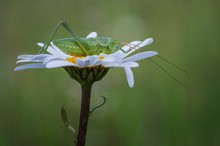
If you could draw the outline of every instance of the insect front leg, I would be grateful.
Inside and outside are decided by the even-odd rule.
[[[84,54],[88,54],[88,51],[87,51],[89,48],[87,43],[82,41],[72,30],[69,26],[66,21],[62,21],[60,22],[59,22],[57,26],[55,28],[50,38],[47,43],[45,43],[43,47],[39,52],[39,53],[43,53],[48,47],[50,44],[50,43],[53,39],[59,28],[62,26],[71,34],[76,41],[77,45],[86,53]]]

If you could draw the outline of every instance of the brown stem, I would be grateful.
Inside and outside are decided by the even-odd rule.
[[[82,92],[81,104],[80,117],[78,133],[77,137],[76,146],[85,146],[86,141],[86,137],[88,121],[90,110],[90,102],[91,92],[92,84],[83,84],[82,86],[81,84]]]

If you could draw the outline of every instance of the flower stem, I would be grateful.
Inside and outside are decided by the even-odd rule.
[[[77,137],[76,146],[85,146],[86,141],[86,137],[88,121],[89,117],[90,109],[90,100],[91,94],[92,84],[83,84],[81,85],[82,93],[81,104],[80,117],[78,133]]]

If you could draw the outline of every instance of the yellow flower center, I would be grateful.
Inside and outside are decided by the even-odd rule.
[[[82,59],[80,58],[85,58],[85,56],[71,56],[73,57],[68,57],[65,59],[69,62],[76,64],[76,59],[78,58]]]
[[[103,60],[104,58],[104,56],[100,56],[99,59],[99,60]]]
[[[82,59],[86,57],[84,56],[70,56],[72,57],[68,57],[67,56],[66,61],[76,64],[76,59]],[[104,56],[101,56],[97,59],[99,60],[103,60],[104,58]]]

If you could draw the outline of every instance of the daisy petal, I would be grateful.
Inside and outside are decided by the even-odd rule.
[[[104,64],[113,63],[117,63],[117,64],[121,63],[121,61],[123,57],[120,53],[115,54],[117,53],[115,51],[115,53],[108,55],[99,55],[99,57],[105,57],[101,60],[98,60],[96,64],[97,65]]]
[[[38,46],[42,47],[46,44],[42,43],[39,43],[41,42],[37,43]]]
[[[135,47],[136,47],[142,42],[140,41],[134,41],[126,45],[121,48],[124,52],[128,52],[129,51]]]
[[[122,63],[121,66],[124,67],[138,67],[140,65],[136,62],[125,62],[127,63]]]
[[[51,57],[53,56],[49,54],[40,54],[38,55],[34,55],[32,59],[30,60],[42,62]]]
[[[55,56],[65,59],[63,58],[69,57],[71,57],[60,50],[60,49],[53,44],[53,42],[50,43],[51,46],[48,46],[47,51],[48,52],[54,56]],[[37,43],[38,46],[42,47],[46,44],[43,43]]]
[[[29,59],[33,57],[35,55],[24,54],[26,55],[20,55],[16,58],[19,59]]]
[[[131,69],[132,68],[126,67],[124,69],[128,83],[130,88],[132,88],[134,85],[134,78],[133,73]]]
[[[48,46],[47,51],[48,52],[52,55],[55,56],[59,56],[59,51],[58,53],[55,49],[50,46]]]
[[[53,60],[51,61],[50,61],[45,64],[46,68],[55,68],[67,66],[76,66],[76,65],[70,62],[69,62],[62,60]]]
[[[63,58],[70,57],[72,56],[68,55],[60,50],[56,45],[55,46],[53,42],[51,42],[51,44],[52,48],[56,51],[57,55]],[[49,47],[48,48],[49,50]]]
[[[122,60],[124,61],[121,62],[127,62],[134,61],[134,62],[147,58],[157,55],[158,53],[154,51],[146,51],[148,52],[144,52],[133,55]]]
[[[85,63],[86,65],[85,60],[81,59],[79,59],[77,58],[76,61],[77,66],[84,67],[85,67]]]
[[[42,61],[34,60],[20,60],[16,62],[16,64],[20,63],[31,62],[40,62]]]
[[[142,47],[143,47],[152,43],[153,42],[153,38],[149,38],[145,39],[140,45],[137,46]]]
[[[90,32],[92,33],[88,34],[86,38],[93,38],[97,37],[97,33],[95,32]]]
[[[121,50],[119,50],[105,57],[104,59],[110,57],[110,58],[114,58],[118,60],[121,60],[123,58],[123,54],[120,53]]]
[[[28,69],[34,69],[41,68],[45,68],[45,66],[41,63],[35,63],[31,64],[28,64],[19,66],[15,68],[15,71],[18,71]]]
[[[108,67],[137,67],[140,65],[138,63],[134,62],[127,62],[125,63],[110,63],[102,64],[103,66]]]
[[[95,55],[91,56],[86,57],[86,60],[89,60],[88,65],[89,66],[93,66],[95,64],[97,64],[95,63],[99,60],[99,56]]]
[[[135,47],[135,43],[133,48],[131,47],[132,48],[128,51],[127,52],[124,56],[125,57],[137,50],[153,42],[153,39],[151,38],[147,38],[149,39],[146,39],[142,42],[138,44],[137,43]]]
[[[118,62],[120,61],[116,62],[117,60],[116,59],[112,57],[113,58],[107,57],[109,58],[104,58],[103,60],[99,60],[94,64],[97,65],[101,65],[113,63],[120,63]]]

